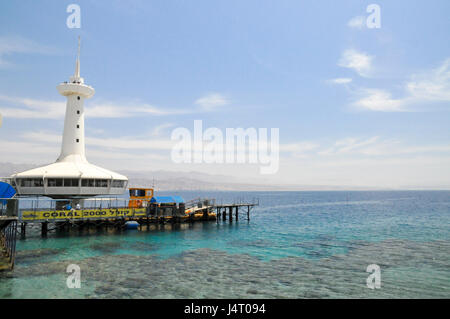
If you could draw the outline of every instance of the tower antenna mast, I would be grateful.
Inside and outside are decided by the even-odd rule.
[[[78,36],[78,48],[77,53],[76,66],[75,70],[74,79],[75,81],[79,81],[81,80],[80,71],[80,52],[81,42],[81,38],[82,37]]]
[[[78,36],[78,47],[77,58],[79,61],[80,57],[80,53],[81,41],[81,36]]]

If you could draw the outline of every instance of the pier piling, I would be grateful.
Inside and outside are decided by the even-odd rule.
[[[24,238],[25,238],[26,234],[26,223],[21,223],[21,237]]]
[[[43,222],[41,226],[41,233],[42,237],[46,237],[47,236],[48,228],[48,222]]]

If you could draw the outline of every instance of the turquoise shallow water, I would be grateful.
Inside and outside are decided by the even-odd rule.
[[[450,298],[450,191],[398,191],[391,192],[177,192],[187,200],[198,196],[213,197],[227,201],[258,197],[261,205],[252,211],[250,223],[246,221],[243,214],[238,222],[202,222],[191,224],[153,226],[149,229],[119,232],[112,230],[50,234],[46,239],[40,238],[38,231],[29,233],[26,239],[18,240],[16,266],[13,272],[0,274],[0,298],[330,298]],[[374,263],[381,267],[381,289],[370,290],[366,286],[366,266]],[[78,264],[81,269],[81,289],[69,289],[66,285],[68,264]]]

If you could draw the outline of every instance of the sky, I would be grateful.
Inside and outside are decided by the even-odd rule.
[[[0,2],[0,112],[2,119],[0,130],[0,162],[44,164],[54,162],[59,155],[65,110],[65,98],[57,93],[56,85],[69,79],[74,71],[78,39],[81,35],[81,75],[96,91],[95,96],[85,102],[86,122],[86,152],[89,162],[114,170],[152,171],[163,170],[227,175],[248,183],[393,188],[450,188],[450,2],[446,0],[420,1],[315,1],[207,0],[185,1],[103,1],[99,0],[43,1],[20,0]],[[193,133],[195,120],[201,120],[204,128],[216,128],[225,134],[227,128],[277,128],[279,132],[279,167],[273,174],[261,174],[261,163],[175,163],[171,156],[174,143],[170,136],[175,129],[184,127]],[[81,28],[69,28],[67,7],[72,4],[80,5]],[[380,9],[376,27],[369,27],[367,22],[374,11],[366,10],[373,3]]]

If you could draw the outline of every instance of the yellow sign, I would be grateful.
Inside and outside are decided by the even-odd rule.
[[[127,218],[136,217],[146,217],[146,208],[119,208],[117,209],[95,209],[73,210],[41,211],[23,211],[21,216],[21,220],[25,221],[36,220],[45,220],[68,219],[78,219],[101,218],[110,218],[123,217]]]

